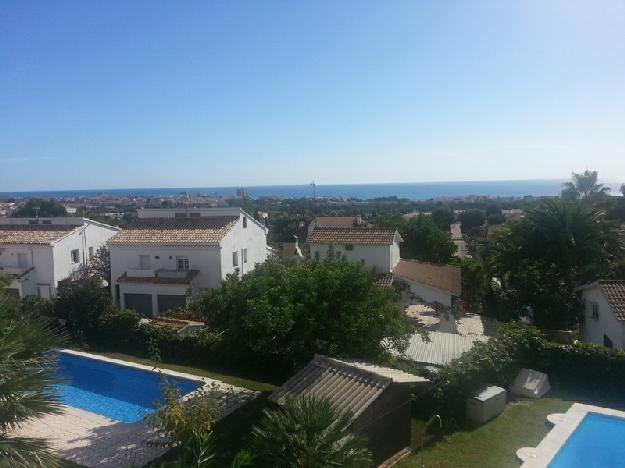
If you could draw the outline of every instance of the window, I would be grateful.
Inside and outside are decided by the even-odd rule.
[[[37,220],[29,220],[28,223],[30,225],[35,225],[39,224],[39,221]]]
[[[592,302],[591,305],[591,317],[596,320],[600,319],[599,318],[599,306],[597,302]]]
[[[243,228],[247,228],[247,218],[248,217],[244,216],[242,221],[243,223]]]
[[[150,257],[149,255],[139,255],[139,261],[140,269],[145,270],[147,270],[151,268],[151,264]]]
[[[234,267],[237,267],[238,265],[238,252],[234,251],[232,254],[233,264]]]
[[[608,348],[613,348],[613,343],[611,339],[606,335],[604,333],[604,346]]]
[[[189,215],[190,217],[194,218],[198,218],[202,215],[201,214],[200,212],[191,212]]]
[[[187,217],[186,213],[182,212],[176,212],[175,214],[175,218],[185,218]]]
[[[51,225],[52,223],[52,221],[50,220],[42,220],[42,224],[47,225]]]
[[[346,251],[352,251],[353,249],[353,245],[351,244],[346,244],[344,247]]]
[[[89,247],[88,251],[89,255],[89,259],[91,259],[93,257],[94,253],[94,247],[92,246],[90,247]]]
[[[75,249],[71,251],[71,259],[72,263],[79,263],[80,259],[80,256],[79,249]]]
[[[247,248],[243,248],[245,249],[242,249],[242,261],[243,263],[247,263]]]
[[[189,270],[189,261],[187,257],[176,257],[177,267],[178,270],[182,270],[186,271]]]

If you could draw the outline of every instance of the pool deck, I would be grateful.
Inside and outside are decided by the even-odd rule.
[[[158,439],[158,433],[144,420],[129,424],[117,421],[83,410],[63,405],[62,414],[48,415],[28,422],[11,435],[18,436],[44,438],[48,440],[53,450],[59,457],[87,467],[112,468],[141,466],[164,454],[169,449],[161,447],[150,447],[145,441]],[[223,391],[225,405],[219,409],[219,420],[258,396],[258,392],[234,386],[215,380],[165,369],[156,369],[152,367],[97,355],[71,350],[59,350],[65,353],[147,371],[157,371],[167,375],[203,382],[205,386],[216,386],[219,392]]]
[[[521,468],[542,468],[547,467],[552,460],[576,429],[583,419],[589,413],[595,413],[604,415],[617,417],[625,419],[625,412],[608,408],[574,403],[565,414],[549,415],[548,420],[555,425],[552,429],[539,444],[537,447],[523,447],[517,451],[517,457],[522,461]]]

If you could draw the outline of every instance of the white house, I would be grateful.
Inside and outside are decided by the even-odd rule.
[[[451,307],[455,299],[461,296],[461,273],[460,268],[449,265],[442,265],[412,260],[401,259],[397,264],[393,271],[393,276],[408,283],[412,294],[428,303],[439,303],[446,306]]]
[[[20,296],[34,295],[44,298],[50,298],[54,296],[60,282],[69,278],[110,238],[120,230],[118,228],[80,217],[61,217],[57,218],[0,218],[0,271],[10,275],[13,279],[7,290],[8,294]]]
[[[332,228],[314,227],[308,239],[311,256],[319,255],[324,258],[332,246],[335,253],[343,254],[347,260],[355,262],[362,261],[367,268],[375,268],[379,274],[392,272],[400,259],[400,243],[404,241],[395,229],[366,228],[362,227],[336,227]]]
[[[169,208],[165,209],[146,209],[138,211],[139,219],[108,241],[111,257],[112,294],[115,301],[121,308],[133,309],[145,316],[155,316],[167,310],[185,305],[189,296],[206,289],[219,287],[225,276],[238,270],[242,275],[253,269],[255,264],[264,262],[269,254],[267,243],[267,228],[239,208]]]
[[[582,338],[585,342],[603,345],[612,348],[625,349],[625,280],[601,280],[581,287],[578,290],[584,304],[584,309],[582,331]]]

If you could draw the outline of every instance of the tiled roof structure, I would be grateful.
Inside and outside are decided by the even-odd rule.
[[[270,396],[271,400],[277,403],[281,403],[288,398],[312,397],[329,399],[338,412],[351,412],[353,421],[381,395],[384,390],[393,383],[410,384],[428,382],[423,378],[398,370],[365,363],[342,361],[317,354],[310,363],[298,372]]]
[[[625,280],[600,280],[599,284],[613,312],[618,320],[625,320]]]
[[[308,244],[341,244],[364,245],[389,245],[394,244],[395,236],[398,235],[396,230],[392,229],[364,228],[315,228],[308,239]]]
[[[63,225],[59,224],[41,225],[15,224],[8,224],[4,225],[0,225],[0,244],[39,244],[48,245],[64,237],[80,226],[74,225]]]
[[[138,220],[111,238],[108,243],[112,245],[217,245],[234,226],[239,219],[238,217],[207,217],[203,218],[182,219],[168,218],[147,218]]]

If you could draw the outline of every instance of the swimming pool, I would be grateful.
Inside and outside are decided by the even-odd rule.
[[[160,400],[160,383],[158,373],[150,371],[85,357],[64,352],[58,352],[58,376],[65,381],[57,386],[60,400],[63,404],[97,414],[125,423],[136,422],[154,411],[154,403]],[[182,395],[192,392],[202,385],[202,381],[167,375],[168,383],[177,387]]]
[[[589,412],[584,417],[577,427],[557,453],[549,465],[549,468],[572,468],[576,467],[593,468],[602,468],[621,467],[625,466],[625,420],[617,417]]]

